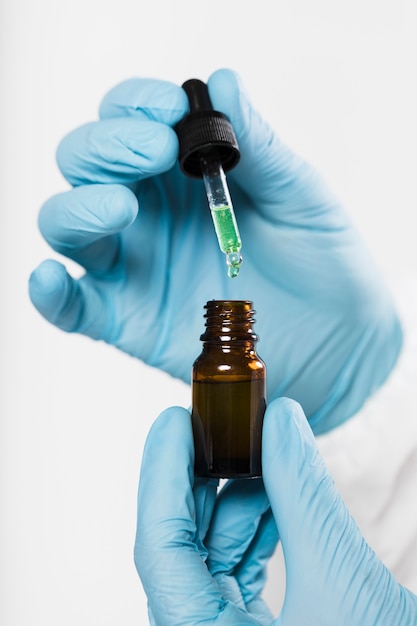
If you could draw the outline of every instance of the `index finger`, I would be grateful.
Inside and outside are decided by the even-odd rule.
[[[74,186],[92,183],[131,183],[141,179],[156,175],[171,169],[177,158],[177,138],[172,128],[188,111],[188,102],[185,92],[179,86],[169,82],[150,79],[131,79],[118,85],[108,92],[100,106],[100,120],[85,124],[69,133],[63,138],[58,147],[56,156],[59,168],[66,179]]]
[[[101,103],[99,111],[101,119],[124,117],[144,118],[173,126],[186,115],[189,109],[188,99],[184,91],[179,85],[166,81],[149,78],[132,78],[118,84],[105,95]]]

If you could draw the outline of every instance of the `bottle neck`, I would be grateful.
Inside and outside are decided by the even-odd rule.
[[[206,327],[205,332],[199,337],[207,348],[213,345],[221,345],[223,349],[231,350],[235,345],[240,347],[244,346],[248,349],[255,349],[255,344],[258,340],[258,335],[254,332],[253,325],[255,322],[253,305],[252,301],[225,300],[211,300],[205,305],[206,312],[205,316],[206,320]]]

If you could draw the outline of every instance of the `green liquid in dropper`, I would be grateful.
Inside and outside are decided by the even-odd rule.
[[[237,276],[242,261],[242,257],[239,253],[242,245],[234,213],[230,206],[224,205],[211,208],[211,213],[220,248],[227,256],[227,262],[229,266],[229,276],[233,278]]]
[[[212,216],[216,232],[221,250],[225,253],[232,251],[239,251],[241,248],[241,242],[234,213],[232,211],[229,206],[219,206],[211,209]]]

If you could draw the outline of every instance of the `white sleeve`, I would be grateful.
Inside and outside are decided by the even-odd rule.
[[[394,282],[391,287],[403,325],[404,333],[404,346],[396,367],[383,387],[371,398],[357,415],[333,431],[317,438],[318,446],[344,500],[368,543],[400,583],[417,594],[417,275]],[[270,562],[264,596],[274,614],[279,611],[284,597],[285,573],[282,552],[280,547]]]

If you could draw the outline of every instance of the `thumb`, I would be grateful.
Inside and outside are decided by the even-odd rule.
[[[367,544],[343,502],[317,448],[313,434],[301,408],[297,403],[284,397],[271,403],[266,411],[263,435],[263,475],[265,487],[280,534],[285,561],[287,582],[284,606],[277,623],[281,626],[296,626],[302,624],[353,626],[414,623],[406,620],[415,614],[416,606]]]
[[[221,69],[213,73],[208,80],[208,85],[213,107],[226,115],[232,123],[242,155],[239,164],[229,175],[234,179],[254,203],[257,209],[267,218],[280,225],[291,225],[311,227],[329,227],[344,224],[347,217],[340,213],[340,207],[334,212],[338,202],[322,179],[312,167],[285,145],[252,105],[241,80],[233,70]]]
[[[307,534],[309,546],[314,538],[315,528],[318,524],[320,511],[332,510],[342,502],[333,481],[318,451],[313,434],[301,407],[298,403],[287,398],[279,398],[268,405],[265,416],[263,430],[263,475],[265,487],[271,504],[275,519],[279,525],[280,535],[283,545],[292,546],[295,535],[298,545],[302,536]],[[307,525],[311,521],[311,527]],[[308,533],[304,532],[308,527]]]

